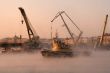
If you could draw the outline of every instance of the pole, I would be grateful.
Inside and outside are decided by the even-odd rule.
[[[104,38],[105,32],[106,27],[108,18],[108,14],[107,13],[105,23],[102,36],[101,40],[101,44],[99,45],[103,45]]]

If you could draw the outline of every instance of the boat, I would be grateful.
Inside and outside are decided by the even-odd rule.
[[[73,52],[71,48],[70,50],[70,45],[66,44],[61,40],[57,38],[54,38],[52,41],[52,48],[50,49],[43,49],[41,50],[42,56],[49,57],[54,57],[52,56],[57,57],[72,57],[73,56]]]
[[[78,27],[66,13],[65,11],[60,11],[62,12],[58,12],[57,14],[51,22],[53,22],[56,18],[60,16],[64,24],[64,25],[66,28],[69,34],[72,39],[72,41],[74,44],[73,43],[71,47],[71,45],[65,42],[64,43],[64,38],[63,40],[59,38],[58,39],[58,35],[56,32],[56,36],[57,37],[53,38],[51,33],[52,44],[51,42],[52,46],[50,49],[42,49],[41,52],[42,56],[48,57],[52,56],[53,58],[53,56],[56,57],[62,57],[60,56],[68,57],[66,56],[70,57],[74,56],[73,50],[72,46],[73,46],[75,47],[77,44],[82,34],[82,32]],[[63,17],[62,14],[65,14],[69,19],[75,26],[80,32],[80,33],[77,39],[75,41],[73,35],[73,34],[70,30]]]

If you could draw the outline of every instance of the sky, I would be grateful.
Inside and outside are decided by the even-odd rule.
[[[23,20],[23,18],[19,10],[18,11],[18,7],[23,7],[25,10],[28,17],[31,22],[32,25],[36,31],[37,34],[42,38],[50,38],[51,28],[52,25],[53,29],[53,37],[57,29],[57,33],[58,32],[60,37],[67,37],[69,36],[67,31],[65,27],[62,27],[63,23],[59,16],[52,24],[51,21],[54,17],[59,11],[65,11],[77,25],[83,32],[83,36],[87,37],[98,36],[102,35],[102,32],[104,24],[106,14],[108,14],[110,17],[110,0],[0,0],[0,38],[12,37],[15,35],[20,36],[18,35],[22,35],[22,37],[28,37],[27,32],[26,26],[25,24],[21,24],[21,20]],[[77,35],[76,36],[79,34],[78,29],[77,31],[75,27],[71,27],[72,25],[68,19],[67,19],[65,15],[63,15],[65,19],[65,20],[70,26],[71,31],[75,31],[73,32]],[[108,20],[106,32],[110,33],[110,19],[108,16]]]

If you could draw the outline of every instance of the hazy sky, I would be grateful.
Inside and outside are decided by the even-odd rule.
[[[64,34],[68,34],[64,26],[63,28],[62,25],[63,24],[60,18],[59,18],[52,23],[50,22],[56,14],[59,11],[65,10],[68,14],[74,21],[84,33],[83,32],[83,36],[94,36],[101,35],[102,33],[103,28],[105,19],[105,15],[108,14],[110,17],[110,11],[109,13],[110,7],[110,0],[0,0],[0,38],[8,37],[13,37],[15,34],[19,36],[20,34],[24,36],[23,37],[28,37],[25,24],[21,24],[21,20],[23,19],[19,10],[18,11],[18,7],[23,7],[25,10],[27,15],[35,29],[38,34],[41,38],[50,38],[50,28],[52,24],[53,26],[53,33],[57,29],[59,33],[59,36],[68,36]],[[108,23],[106,32],[110,32],[110,18],[108,18]],[[68,19],[67,22],[69,22]],[[71,29],[73,29],[72,27]]]

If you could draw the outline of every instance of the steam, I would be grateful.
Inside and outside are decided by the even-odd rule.
[[[110,69],[109,71],[110,65],[110,57],[109,59],[110,55],[110,51],[88,51],[92,53],[88,56],[84,55],[84,51],[77,51],[80,52],[80,55],[76,56],[77,57],[67,58],[51,58],[53,57],[49,58],[43,57],[40,52],[40,51],[36,53],[29,53],[13,54],[5,54],[0,55],[0,73],[110,73]]]

